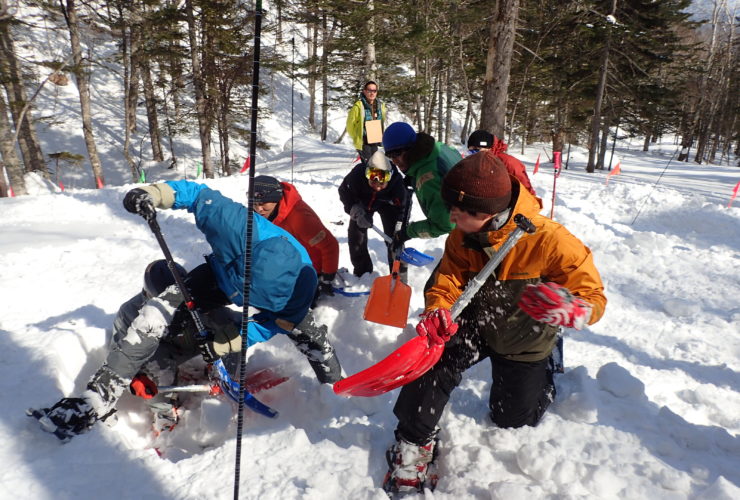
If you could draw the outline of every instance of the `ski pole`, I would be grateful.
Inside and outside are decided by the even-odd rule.
[[[291,183],[293,183],[294,167],[295,162],[294,145],[294,97],[295,75],[295,37],[291,37],[292,52],[291,75]]]
[[[550,218],[552,219],[554,215],[554,211],[556,191],[556,183],[557,179],[560,174],[561,165],[561,152],[557,151],[553,151],[553,155],[554,169],[553,188],[551,208]]]
[[[234,499],[239,500],[240,475],[243,425],[243,412],[245,400],[247,337],[249,321],[249,306],[251,273],[253,226],[254,180],[257,160],[256,155],[259,85],[260,56],[262,11],[262,0],[255,0],[255,14],[254,37],[252,83],[250,138],[250,155],[253,160],[252,167],[249,172],[249,186],[248,190],[245,251],[244,264],[244,277],[242,294],[243,300],[240,334],[242,339],[239,365],[238,404],[234,483]]]
[[[514,220],[517,226],[509,235],[503,244],[496,253],[467,285],[464,292],[460,295],[453,305],[450,312],[453,321],[456,319],[491,274],[522,236],[525,233],[533,234],[536,230],[532,222],[521,214],[516,214]]]

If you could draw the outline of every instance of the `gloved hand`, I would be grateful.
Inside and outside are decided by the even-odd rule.
[[[356,223],[359,228],[366,229],[373,227],[372,218],[361,203],[357,203],[351,207],[350,212],[350,218]]]
[[[399,252],[403,247],[406,241],[412,238],[410,238],[407,233],[406,228],[402,228],[395,232],[393,236],[393,240],[391,244],[391,250],[394,255]]]
[[[333,282],[337,273],[322,273],[319,278],[318,288],[321,295],[328,296],[334,296],[333,286]]]
[[[448,341],[452,335],[457,333],[459,325],[452,321],[451,314],[448,309],[440,308],[422,314],[420,322],[416,325],[416,331],[419,336],[428,336],[430,340],[430,344],[442,344]]]
[[[214,338],[213,334],[209,334],[205,336],[196,336],[196,340],[198,348],[203,358],[206,363],[212,363],[216,361],[220,358],[219,354],[216,352],[214,344]]]
[[[585,301],[575,296],[566,288],[554,282],[544,282],[534,285],[528,285],[523,294],[518,304],[523,311],[536,320],[548,324],[578,329],[582,329],[591,317],[591,305]]]
[[[157,395],[158,391],[156,383],[143,373],[138,373],[132,380],[129,387],[132,394],[145,399],[150,399]]]
[[[147,220],[154,218],[156,214],[153,197],[148,192],[140,188],[135,188],[126,193],[123,202],[123,206],[128,212],[140,215]]]

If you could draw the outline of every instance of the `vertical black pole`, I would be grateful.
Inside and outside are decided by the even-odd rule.
[[[291,183],[295,182],[294,181],[293,177],[294,167],[294,158],[295,160],[294,151],[294,95],[295,73],[295,38],[291,37],[292,53],[291,78]]]
[[[239,379],[239,390],[237,424],[234,494],[234,500],[239,500],[241,448],[246,377],[246,365],[247,335],[249,320],[249,305],[251,274],[252,246],[254,181],[256,166],[256,153],[259,77],[260,49],[262,6],[261,0],[256,0],[255,11],[255,17],[252,86],[252,101],[250,135],[250,153],[251,163],[249,171],[249,186],[248,190],[244,271],[243,297],[241,327],[241,345]]]

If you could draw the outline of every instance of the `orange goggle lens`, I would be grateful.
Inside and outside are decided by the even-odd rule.
[[[365,173],[367,179],[373,182],[382,183],[386,183],[390,181],[391,175],[391,171],[387,171],[380,169],[373,168],[367,167]]]

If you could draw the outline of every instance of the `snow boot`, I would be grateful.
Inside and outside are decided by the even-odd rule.
[[[341,366],[335,351],[328,338],[326,325],[316,325],[311,313],[306,317],[288,336],[300,352],[305,355],[316,376],[320,383],[331,384],[341,379]]]
[[[383,488],[388,495],[392,497],[397,494],[418,493],[423,493],[424,489],[428,488],[433,491],[437,483],[436,464],[438,439],[435,434],[429,442],[422,446],[407,441],[399,437],[397,442],[387,450],[386,457],[389,468],[383,483]]]
[[[159,401],[149,401],[147,404],[153,416],[153,422],[152,427],[155,438],[164,432],[171,432],[179,422],[180,416],[180,406],[177,397]]]
[[[91,402],[83,393],[83,397],[73,398],[63,398],[50,408],[32,409],[27,410],[27,414],[36,418],[44,431],[51,433],[63,442],[67,442],[74,436],[87,432],[95,423],[99,419]]]

